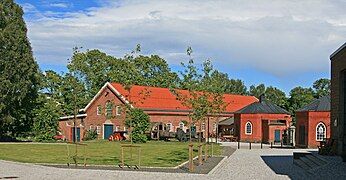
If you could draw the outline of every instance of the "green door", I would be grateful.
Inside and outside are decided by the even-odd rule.
[[[281,141],[280,136],[280,130],[275,130],[274,134],[275,132],[275,142],[280,142]]]
[[[104,139],[108,139],[113,133],[113,125],[111,124],[104,124]]]
[[[80,142],[80,127],[75,127],[77,128],[72,127],[72,141],[75,142]],[[76,132],[78,133],[75,133]]]

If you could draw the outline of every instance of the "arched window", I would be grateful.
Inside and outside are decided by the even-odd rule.
[[[111,117],[112,115],[112,113],[113,109],[112,111],[113,105],[110,101],[107,101],[106,106],[106,113],[107,117]]]
[[[245,134],[250,135],[252,134],[252,126],[251,122],[247,122],[245,128]]]
[[[316,126],[316,141],[324,141],[326,137],[326,127],[322,122],[320,123]]]

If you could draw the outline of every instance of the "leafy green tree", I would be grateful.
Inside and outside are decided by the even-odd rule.
[[[126,117],[126,122],[125,120],[126,126],[131,127],[132,131],[131,134],[133,143],[145,143],[147,140],[147,136],[145,135],[145,131],[148,130],[148,129],[150,125],[149,116],[142,110],[137,108],[133,108],[128,110],[128,114]]]
[[[330,90],[331,83],[330,80],[325,78],[322,78],[317,80],[313,83],[314,94],[315,92],[315,98],[319,98],[325,96],[330,95],[331,88]]]
[[[242,80],[238,79],[230,79],[228,82],[226,81],[228,85],[228,87],[226,91],[226,93],[236,94],[245,95],[247,94],[247,88]]]
[[[48,97],[44,95],[41,95],[39,99],[38,108],[34,110],[35,115],[34,122],[34,128],[33,128],[36,140],[41,141],[47,141],[52,140],[55,135],[57,134],[58,128],[58,120],[61,115],[61,106],[59,102],[57,102],[52,98]]]
[[[38,66],[33,57],[32,50],[27,35],[27,29],[23,17],[23,9],[12,0],[2,0],[0,3],[0,80],[1,84],[0,89],[0,136],[5,134],[15,136],[29,131],[32,126],[33,119],[33,115],[32,111],[35,106],[36,99],[38,95],[39,77],[39,73]]]
[[[294,88],[290,91],[290,98],[289,96],[288,103],[289,107],[288,108],[291,113],[294,114],[296,110],[297,110],[310,103],[314,100],[314,92],[312,88],[304,88],[299,86]]]
[[[266,99],[267,99],[273,103],[283,108],[285,108],[287,105],[287,98],[285,93],[279,89],[275,87],[270,86],[268,87],[267,87],[265,91]]]
[[[256,86],[255,85],[251,85],[249,90],[249,94],[252,96],[254,96],[258,98],[263,94],[265,93],[266,89],[265,85],[264,84],[260,84]]]
[[[216,81],[222,82],[222,86],[220,86],[223,90],[224,93],[234,94],[238,94],[243,95],[247,94],[247,88],[242,80],[236,79],[229,79],[228,75],[227,73],[223,73],[216,70],[212,72],[211,77],[212,78]]]

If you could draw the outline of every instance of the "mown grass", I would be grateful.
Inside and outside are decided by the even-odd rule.
[[[61,143],[14,143],[10,144],[6,143],[0,143],[0,159],[14,161],[30,163],[66,164],[68,161],[67,149],[69,149],[71,155],[75,155],[76,145]],[[182,163],[188,160],[188,143],[180,142],[171,142],[151,141],[144,144],[138,144],[141,148],[141,166],[162,167],[173,167]],[[86,149],[87,164],[92,165],[116,165],[120,163],[121,157],[120,142],[98,141],[84,142],[87,144]],[[127,148],[124,152],[125,156],[125,163],[133,165],[138,164],[138,152],[136,148],[132,148],[132,159],[131,156],[131,149]],[[221,147],[215,144],[214,149],[214,155],[221,155]],[[78,146],[77,151],[78,156],[84,155],[84,146]],[[194,143],[194,156],[197,156],[197,143]],[[83,162],[83,158],[78,158],[79,162]],[[211,147],[209,151],[211,154]]]

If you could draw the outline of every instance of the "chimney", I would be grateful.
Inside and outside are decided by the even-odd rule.
[[[265,94],[261,94],[263,95],[260,95],[259,100],[260,104],[261,103],[265,100]]]

